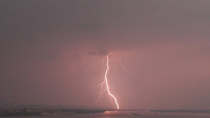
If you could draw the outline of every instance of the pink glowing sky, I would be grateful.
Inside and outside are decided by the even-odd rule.
[[[0,33],[0,105],[13,103],[26,104],[55,105],[65,105],[99,107],[115,107],[110,98],[105,94],[97,104],[93,104],[97,100],[100,87],[94,87],[103,81],[106,64],[101,64],[97,66],[87,69],[90,65],[96,63],[101,60],[110,52],[115,56],[120,58],[125,66],[132,72],[133,76],[123,71],[120,67],[116,66],[116,74],[110,81],[110,89],[117,98],[121,108],[158,109],[210,109],[209,105],[210,97],[208,90],[210,90],[210,30],[210,0],[204,0],[200,1],[196,0],[157,0],[73,0],[38,0],[34,1],[22,0],[16,1],[0,0],[0,7],[1,22]],[[110,66],[112,68],[115,62],[111,61]],[[113,72],[113,68],[109,70]]]

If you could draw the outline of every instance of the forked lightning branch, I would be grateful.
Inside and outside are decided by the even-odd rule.
[[[108,75],[110,68],[109,64],[110,58],[110,52],[104,59],[100,61],[96,64],[91,65],[90,67],[94,65],[97,65],[102,62],[106,60],[106,68],[104,76],[104,78],[103,82],[99,84],[100,86],[100,90],[99,94],[100,94],[98,98],[95,103],[97,103],[101,97],[103,93],[103,89],[105,85],[105,90],[106,90],[109,96],[111,96],[112,100],[113,98],[117,109],[121,108],[119,106],[119,104],[116,97],[112,93],[110,90],[109,83]],[[132,76],[131,72],[126,69],[123,65],[120,59],[118,57],[117,59],[119,63],[122,68],[123,69],[127,72]]]

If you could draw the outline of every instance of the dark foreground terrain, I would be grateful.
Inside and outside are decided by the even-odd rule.
[[[0,116],[39,116],[52,115],[56,113],[64,113],[79,114],[97,113],[101,113],[105,112],[105,110],[101,110],[87,109],[29,109],[23,108],[25,109],[1,109],[0,112]]]
[[[23,108],[25,109],[5,109],[0,110],[0,117],[3,118],[9,118],[7,117],[14,118],[51,118],[49,117],[57,118],[61,118],[59,117],[66,118],[210,118],[210,112],[207,110],[109,110],[104,110],[84,109],[29,109]]]

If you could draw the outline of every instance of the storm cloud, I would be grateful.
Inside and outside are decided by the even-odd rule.
[[[38,104],[58,105],[93,106],[108,107],[112,106],[110,98],[105,96],[99,104],[93,104],[98,96],[99,88],[93,86],[103,81],[103,77],[105,66],[104,64],[87,69],[92,64],[96,63],[104,58],[109,53],[120,58],[125,66],[133,73],[132,77],[128,74],[119,68],[116,68],[116,74],[110,84],[112,90],[116,95],[122,108],[150,108],[154,109],[171,108],[180,108],[209,109],[210,94],[208,94],[210,79],[210,75],[208,71],[210,70],[210,22],[210,0],[204,0],[200,1],[196,0],[137,0],[38,0],[34,1],[30,0],[0,0],[0,67],[0,102],[5,103]]]

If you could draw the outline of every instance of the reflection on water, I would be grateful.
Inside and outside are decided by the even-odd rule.
[[[204,114],[198,113],[194,114],[188,113],[158,113],[146,111],[106,111],[105,113],[101,113],[87,114],[67,114],[69,113],[64,114],[56,113],[50,116],[38,116],[20,117],[3,117],[6,118],[210,118],[210,114]]]

